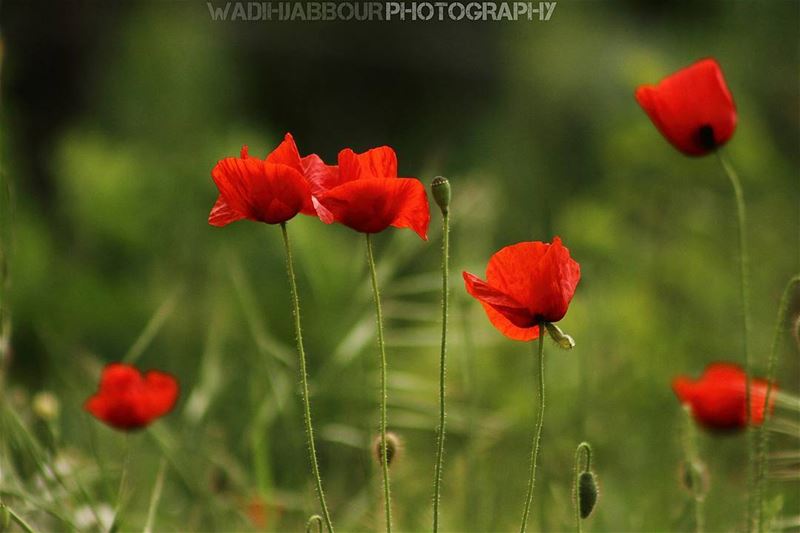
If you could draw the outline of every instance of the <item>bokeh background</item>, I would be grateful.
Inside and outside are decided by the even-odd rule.
[[[497,531],[519,527],[535,408],[534,358],[530,346],[504,339],[462,289],[461,270],[482,273],[489,255],[505,244],[560,235],[582,267],[583,277],[563,327],[578,343],[569,354],[547,345],[547,409],[531,527],[549,531],[572,529],[571,482],[574,447],[583,439],[592,442],[602,495],[585,528],[594,531],[678,531],[692,528],[692,506],[679,478],[683,414],[669,384],[677,373],[696,375],[712,360],[741,360],[735,207],[728,183],[715,158],[686,159],[665,143],[633,100],[633,90],[707,55],[719,59],[738,106],[739,128],[726,150],[744,181],[752,259],[752,347],[758,372],[764,373],[780,294],[789,277],[800,270],[800,79],[800,5],[796,2],[560,2],[550,22],[458,23],[212,22],[205,2],[4,1],[0,7],[2,39],[2,252],[8,268],[4,280],[3,412],[0,496],[43,530],[95,529],[93,509],[105,520],[114,504],[126,445],[133,455],[122,529],[142,529],[160,457],[169,460],[156,531],[299,531],[316,504],[306,459],[283,251],[277,227],[241,222],[219,230],[206,222],[217,193],[209,174],[215,162],[249,144],[252,154],[265,154],[290,130],[302,150],[334,160],[338,150],[390,144],[399,154],[401,174],[428,181],[441,173],[453,183],[452,302],[449,366],[449,423],[442,518],[446,530]],[[295,245],[320,461],[334,521],[345,532],[382,528],[379,472],[369,450],[378,426],[377,355],[363,238],[346,228],[299,216],[289,227]],[[434,211],[428,243],[408,231],[389,230],[375,239],[387,318],[390,377],[390,427],[404,442],[404,452],[392,467],[396,526],[403,531],[423,531],[430,525],[437,400],[440,216]],[[178,375],[183,395],[174,414],[128,439],[91,419],[81,404],[94,390],[102,364],[123,359]],[[710,474],[706,527],[729,532],[744,524],[745,436],[701,434],[698,444]],[[769,501],[780,526],[789,525],[800,513],[797,464],[772,466]],[[778,371],[782,391],[799,393],[798,342],[787,334]],[[779,410],[790,435],[773,435],[773,449],[798,456],[798,412]],[[45,420],[34,406],[44,390],[56,396],[61,414]],[[62,483],[40,473],[37,460],[58,472]]]

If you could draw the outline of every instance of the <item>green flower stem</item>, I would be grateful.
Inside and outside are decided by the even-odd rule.
[[[4,503],[0,503],[0,510],[6,512],[15,523],[26,533],[35,533],[34,529],[18,514]]]
[[[377,338],[380,355],[380,382],[381,388],[380,411],[380,428],[381,450],[383,450],[381,457],[386,524],[386,533],[391,533],[392,524],[391,513],[391,498],[389,472],[386,434],[387,430],[387,403],[388,399],[387,386],[387,365],[383,327],[383,319],[374,257],[370,234],[366,233],[366,240],[367,256],[376,311],[377,331]]]
[[[574,464],[574,484],[575,506],[575,513],[576,529],[577,533],[582,533],[582,524],[580,512],[581,503],[579,485],[579,477],[581,472],[590,471],[592,458],[592,450],[590,444],[587,442],[581,442],[576,449]],[[585,465],[581,469],[581,452],[585,452]]]
[[[532,445],[529,480],[526,499],[521,522],[520,532],[525,533],[534,491],[536,468],[540,444],[543,422],[545,401],[544,378],[544,346],[545,324],[540,322],[539,326],[538,361],[539,365],[538,382],[538,391],[539,407],[537,423]]]
[[[764,420],[758,431],[758,457],[756,477],[756,512],[757,532],[762,533],[764,525],[763,505],[766,489],[766,464],[769,442],[769,434],[766,430],[771,415],[769,407],[773,391],[773,383],[776,377],[778,354],[792,290],[800,283],[800,273],[791,278],[785,288],[780,301],[775,329],[773,337],[768,365],[767,378],[768,382],[765,395]]]
[[[286,255],[287,273],[289,278],[293,310],[294,325],[297,347],[300,363],[301,385],[301,394],[303,403],[305,428],[309,457],[316,486],[316,490],[325,523],[329,533],[333,533],[334,531],[324,494],[317,458],[312,424],[305,351],[303,342],[300,315],[299,300],[289,238],[285,222],[280,224]]]
[[[439,402],[440,406],[434,486],[433,519],[433,532],[437,533],[439,529],[440,499],[444,453],[446,420],[446,363],[448,316],[449,278],[449,212],[445,212],[443,216],[442,269],[442,327],[439,380]]]
[[[684,426],[683,445],[685,469],[689,477],[689,481],[691,485],[690,490],[694,506],[695,520],[695,533],[703,533],[705,525],[704,514],[705,492],[704,483],[699,474],[701,465],[697,445],[697,436],[690,409],[684,408]]]
[[[145,533],[152,533],[157,509],[161,497],[167,466],[167,461],[166,457],[162,457],[160,461],[155,483],[151,497],[145,527],[143,531]]]
[[[719,149],[717,153],[719,161],[732,186],[737,206],[740,264],[740,288],[742,308],[742,338],[744,353],[744,368],[746,376],[746,389],[745,393],[746,407],[748,463],[747,474],[748,483],[747,532],[752,531],[753,524],[755,476],[754,469],[756,450],[755,434],[751,422],[752,418],[751,414],[750,385],[752,377],[752,366],[749,347],[750,328],[748,287],[749,271],[749,259],[746,232],[746,212],[743,191],[739,178],[726,156]]]

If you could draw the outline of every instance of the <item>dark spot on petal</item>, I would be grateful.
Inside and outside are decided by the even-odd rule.
[[[705,150],[709,151],[714,150],[717,146],[714,136],[714,131],[712,126],[706,124],[702,126],[697,130],[696,137],[696,141],[699,146]]]

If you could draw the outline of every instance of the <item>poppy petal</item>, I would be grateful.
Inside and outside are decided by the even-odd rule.
[[[713,59],[704,59],[665,78],[659,84],[639,86],[635,93],[636,100],[665,138],[676,148],[687,155],[696,156],[704,155],[727,142],[734,133],[737,122],[737,115],[734,101],[726,83],[719,64]]]
[[[240,220],[246,216],[242,214],[235,212],[227,203],[221,194],[210,212],[208,221],[211,226],[222,227],[233,222]]]
[[[348,181],[361,179],[382,178],[397,178],[397,159],[395,151],[390,146],[381,146],[359,154],[348,148],[341,151],[338,156],[339,170],[344,180]]]
[[[329,191],[318,199],[322,206],[331,213],[333,220],[361,232],[368,233],[377,233],[391,226],[412,228],[422,239],[427,239],[427,230],[430,219],[429,207],[424,186],[418,180],[410,178],[385,179],[379,178],[368,178],[347,182]]]
[[[733,363],[711,363],[699,379],[695,380],[685,376],[679,376],[672,381],[672,389],[681,402],[689,406],[696,421],[708,429],[716,431],[726,431],[742,429],[747,426],[746,389],[746,376],[742,368]],[[759,425],[763,423],[765,415],[767,380],[755,378],[751,380],[750,395],[752,424]],[[775,406],[772,398],[769,405],[770,411]]]
[[[522,328],[529,328],[537,323],[535,317],[531,315],[527,308],[505,293],[492,287],[473,274],[466,272],[462,273],[468,293],[485,305],[490,307],[502,315],[515,326]]]
[[[292,167],[282,164],[272,164],[253,158],[227,158],[220,161],[212,171],[212,176],[224,201],[233,212],[241,214],[245,218],[275,224],[287,221],[303,210],[312,210],[310,187],[302,174]]]
[[[172,376],[163,372],[152,370],[147,372],[144,378],[149,398],[149,415],[153,417],[159,417],[164,415],[171,411],[175,404],[179,395],[179,386],[177,380]]]
[[[341,184],[338,166],[325,164],[323,160],[316,154],[311,154],[301,159],[304,171],[304,174],[308,181],[311,188],[312,196],[312,206],[316,213],[322,221],[328,224],[332,223],[334,220],[333,214],[319,202],[318,197],[324,195],[328,190]]]
[[[501,313],[486,303],[480,302],[486,313],[490,323],[504,335],[512,340],[525,341],[535,340],[539,337],[539,328],[537,324],[531,327],[520,327],[515,325]]]
[[[135,367],[121,363],[111,363],[104,368],[97,393],[91,396],[84,404],[84,409],[113,428],[131,430],[146,426],[155,419],[169,412],[176,402],[179,392],[178,382],[175,378],[163,372],[151,371],[144,376]]]
[[[551,245],[541,242],[524,242],[505,247],[492,256],[487,267],[487,283],[514,297],[527,306],[532,315],[549,322],[556,322],[562,319],[567,310],[580,277],[580,269],[578,263],[571,259],[568,250],[562,244],[560,238],[556,237]]]
[[[269,163],[286,165],[303,174],[303,166],[301,162],[300,154],[293,137],[290,133],[286,133],[283,141],[266,157],[265,161]]]
[[[538,264],[537,282],[532,293],[532,309],[535,310],[549,322],[558,322],[566,313],[580,278],[580,268],[577,262],[571,259],[568,248],[564,247],[559,237],[555,237]]]

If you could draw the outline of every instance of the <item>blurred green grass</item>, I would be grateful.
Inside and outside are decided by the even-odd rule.
[[[83,51],[77,105],[34,151],[28,144],[33,105],[57,98],[58,87],[26,97],[34,55],[23,46],[33,20],[22,2],[2,5],[7,52],[4,64],[3,176],[13,187],[13,220],[4,209],[11,278],[8,306],[14,321],[6,400],[50,447],[46,450],[63,469],[66,486],[38,479],[26,448],[3,433],[3,444],[17,451],[0,459],[0,490],[30,491],[70,518],[89,502],[113,505],[125,438],[91,420],[81,409],[104,362],[122,359],[152,319],[156,327],[136,363],[173,372],[184,386],[177,412],[132,440],[134,468],[124,525],[141,528],[162,452],[170,461],[155,530],[257,530],[247,510],[264,505],[266,531],[298,530],[316,506],[306,460],[283,255],[277,228],[244,223],[216,230],[205,223],[216,192],[208,174],[214,163],[248,143],[253,154],[266,153],[287,129],[296,134],[301,150],[334,159],[337,147],[391,144],[399,153],[401,173],[424,180],[443,174],[453,183],[452,294],[448,431],[442,520],[447,530],[495,531],[518,527],[535,400],[532,348],[502,338],[460,286],[460,270],[482,273],[490,253],[505,244],[560,235],[582,267],[583,278],[563,327],[579,344],[568,354],[548,345],[548,399],[532,528],[550,531],[571,529],[571,473],[574,448],[583,439],[593,443],[602,496],[586,529],[597,531],[671,531],[691,528],[691,508],[679,482],[681,412],[668,384],[677,373],[697,374],[711,360],[741,360],[734,200],[714,159],[685,159],[664,142],[632,100],[633,89],[706,55],[719,58],[738,105],[739,128],[727,149],[745,183],[752,257],[753,352],[763,373],[780,291],[799,265],[798,6],[794,3],[709,2],[643,7],[633,2],[559,3],[554,20],[543,25],[212,24],[204,4],[132,2],[121,13],[103,10],[101,31]],[[381,523],[379,477],[368,448],[377,430],[377,360],[363,240],[348,229],[301,217],[289,223],[296,254],[320,461],[335,521],[344,531],[377,529]],[[405,452],[392,471],[396,521],[402,531],[429,528],[437,397],[439,217],[434,213],[429,243],[403,230],[375,238],[387,318],[390,366],[390,426],[405,442]],[[699,449],[711,472],[707,525],[713,531],[741,527],[744,496],[744,438],[702,436]],[[30,410],[31,396],[42,389],[55,392],[63,408],[53,437]],[[798,393],[800,371],[795,343],[786,341],[780,371],[782,389]],[[800,514],[797,479],[772,483],[771,497],[783,498],[782,517]],[[14,497],[11,502],[45,530],[62,527],[38,506]],[[796,438],[774,438],[776,449],[797,448]],[[75,4],[72,21],[88,16],[85,4]]]

